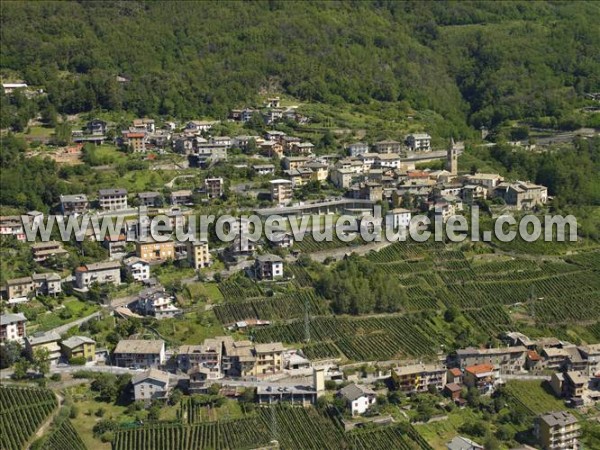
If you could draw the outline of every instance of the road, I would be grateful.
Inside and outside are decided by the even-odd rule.
[[[96,312],[84,317],[68,323],[52,329],[48,332],[54,332],[60,335],[64,334],[71,328],[77,326],[77,327],[86,322],[92,319],[101,315],[102,311],[98,311]]]
[[[512,380],[527,381],[540,380],[551,381],[551,376],[539,375],[520,374],[516,375],[507,375],[503,374],[502,373],[501,378],[505,380]]]

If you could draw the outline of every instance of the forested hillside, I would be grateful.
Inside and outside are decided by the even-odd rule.
[[[455,133],[467,124],[493,126],[507,119],[533,118],[554,125],[568,123],[584,92],[600,91],[600,26],[600,4],[593,2],[542,3],[538,2],[330,2],[326,3],[264,2],[114,2],[4,2],[1,15],[1,67],[3,80],[21,79],[48,92],[48,105],[60,113],[76,113],[99,109],[113,110],[124,109],[140,115],[162,115],[186,118],[205,116],[224,118],[229,108],[253,102],[261,90],[282,93],[313,102],[362,104],[375,101],[407,103],[416,110],[434,110],[454,124]],[[2,128],[11,125],[18,114],[27,116],[31,111],[2,99]],[[128,78],[129,83],[117,83],[117,74]]]

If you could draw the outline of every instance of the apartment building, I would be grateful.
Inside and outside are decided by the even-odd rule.
[[[27,319],[23,313],[11,313],[0,315],[0,342],[13,341],[22,342],[26,336],[26,325]]]
[[[162,261],[175,258],[175,253],[174,242],[171,240],[163,242],[158,242],[151,239],[147,239],[149,240],[136,242],[136,256],[149,263]]]
[[[109,262],[91,263],[75,268],[75,286],[80,289],[88,289],[93,283],[104,284],[111,283],[117,285],[121,284],[120,262],[116,261],[107,261]]]
[[[169,197],[171,205],[177,206],[180,205],[193,205],[193,197],[192,199],[193,194],[191,190],[178,190],[171,192]]]
[[[187,241],[187,257],[192,266],[195,270],[208,267],[211,265],[211,254],[210,256],[208,241],[202,240],[198,240],[196,241]]]
[[[207,178],[204,181],[204,185],[206,194],[209,199],[214,199],[222,197],[224,192],[224,182],[223,178],[217,177]]]
[[[106,210],[120,210],[128,208],[127,191],[126,189],[118,188],[113,189],[103,189],[99,190],[99,205],[101,209]]]
[[[527,355],[527,348],[523,346],[516,346],[512,347],[490,348],[483,349],[470,347],[463,349],[456,350],[456,357],[461,369],[474,365],[483,364],[491,364],[497,366],[502,373],[511,374],[521,372],[525,366]]]
[[[270,180],[270,190],[271,200],[280,206],[284,206],[289,204],[292,200],[293,196],[293,192],[292,183],[290,180],[282,179]]]
[[[581,448],[577,439],[581,435],[580,426],[576,418],[571,414],[565,411],[560,411],[541,415],[536,419],[534,427],[534,434],[536,435],[538,443],[544,450],[576,450]]]
[[[385,154],[398,153],[401,147],[401,143],[393,140],[384,140],[375,143],[373,147],[376,152],[380,154]]]
[[[398,367],[394,368],[391,373],[391,379],[396,389],[409,394],[427,392],[431,385],[433,387],[440,392],[446,384],[447,376],[447,370],[444,366],[437,364],[414,364],[408,366]]]
[[[229,376],[238,376],[243,377],[256,375],[256,365],[257,359],[254,350],[253,342],[247,340],[241,341],[234,341],[231,337],[227,336],[223,341],[222,371]]]
[[[10,303],[15,303],[19,302],[26,301],[35,294],[35,286],[31,277],[23,277],[21,278],[11,279],[6,281],[5,286],[6,293],[7,299]]]
[[[35,262],[41,263],[45,261],[51,257],[60,257],[67,256],[68,252],[63,247],[62,243],[55,241],[49,241],[47,242],[43,242],[32,244],[31,247],[32,255]]]
[[[123,260],[125,271],[136,281],[142,281],[150,279],[150,267],[149,263],[136,256],[132,256]]]
[[[64,216],[77,215],[83,214],[87,212],[89,208],[89,202],[87,196],[84,194],[77,194],[73,195],[61,195],[60,198],[61,211]]]
[[[487,394],[492,393],[500,379],[500,374],[499,369],[492,364],[478,364],[476,365],[466,367],[464,371],[464,383],[467,387],[478,389],[481,394]]]
[[[41,295],[56,296],[62,292],[62,280],[59,274],[55,273],[43,273],[41,274],[35,274],[31,277],[33,282],[36,295]]]
[[[273,342],[275,343],[256,344],[254,348],[256,359],[256,375],[279,373],[283,370],[283,351],[285,350],[283,346],[280,342]]]
[[[133,390],[134,401],[142,401],[146,402],[151,400],[164,399],[168,397],[170,386],[168,373],[151,367],[150,369],[142,373],[136,375],[132,378],[131,382]]]
[[[347,146],[348,155],[352,157],[357,157],[365,153],[368,153],[369,149],[369,145],[366,143],[361,142],[357,142],[351,144]]]
[[[406,138],[406,143],[410,150],[415,151],[431,151],[431,136],[426,133],[416,133],[414,134],[409,134]]]
[[[48,351],[48,358],[51,364],[55,364],[59,359],[61,355],[61,349],[59,345],[59,342],[61,338],[58,333],[52,331],[48,332],[39,332],[25,338],[25,347],[27,354],[32,357],[38,349],[43,349]]]
[[[87,362],[95,361],[96,356],[96,341],[86,336],[71,336],[60,343],[63,355],[69,360],[73,358],[82,358]]]
[[[260,280],[273,280],[283,277],[283,260],[281,257],[271,254],[264,254],[256,257],[254,268],[255,277]]]
[[[113,354],[115,364],[120,367],[148,368],[158,366],[165,363],[165,345],[163,340],[121,340],[117,345]]]

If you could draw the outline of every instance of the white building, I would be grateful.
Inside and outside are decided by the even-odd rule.
[[[169,373],[156,369],[152,368],[133,377],[131,382],[133,387],[135,401],[146,401],[158,399],[163,399],[167,397],[169,392]]]
[[[121,284],[120,262],[116,261],[107,261],[109,262],[92,263],[75,268],[75,286],[80,289],[85,289],[90,287],[94,283],[102,284],[111,283],[117,285]]]
[[[26,336],[26,324],[27,320],[23,313],[11,314],[2,314],[0,317],[0,342],[11,341],[23,342],[23,341]]]
[[[123,261],[125,268],[126,272],[132,276],[135,281],[142,281],[150,279],[150,264],[140,258],[134,256],[128,258]]]
[[[364,386],[354,384],[350,384],[343,388],[337,394],[346,401],[347,405],[351,412],[352,416],[360,415],[366,412],[369,408],[371,406],[376,403],[376,395],[374,391]]]
[[[254,268],[255,277],[261,280],[272,280],[283,277],[283,260],[278,256],[270,254],[264,254],[256,257]]]
[[[270,181],[271,193],[271,199],[280,206],[284,206],[290,203],[292,199],[293,195],[292,183],[290,180],[280,179]]]
[[[412,134],[408,135],[406,139],[406,143],[412,151],[431,151],[431,136],[426,133],[418,133],[416,134]]]
[[[106,210],[118,210],[127,209],[128,205],[127,196],[127,190],[120,188],[114,189],[103,189],[99,190],[99,205],[101,209]]]
[[[411,218],[411,211],[403,208],[396,208],[391,210],[386,213],[385,224],[388,227],[392,227],[395,229],[408,228],[410,224]]]
[[[114,360],[116,365],[120,367],[146,368],[155,367],[164,364],[166,359],[165,354],[165,343],[161,340],[120,340],[114,351]]]

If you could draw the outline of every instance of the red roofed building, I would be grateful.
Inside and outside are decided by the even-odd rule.
[[[527,353],[525,367],[528,370],[542,369],[543,362],[541,356],[534,350],[529,350]]]
[[[123,134],[124,140],[125,145],[131,148],[135,152],[146,152],[145,142],[146,144],[146,134],[142,132],[128,132]]]
[[[448,369],[447,380],[448,383],[453,383],[462,384],[463,380],[463,373],[461,369],[459,368],[451,368],[453,369]]]
[[[499,382],[500,378],[499,369],[491,364],[480,364],[476,365],[465,367],[464,378],[464,384],[469,388],[473,387],[478,389],[483,394],[491,393],[494,389],[495,385]]]

